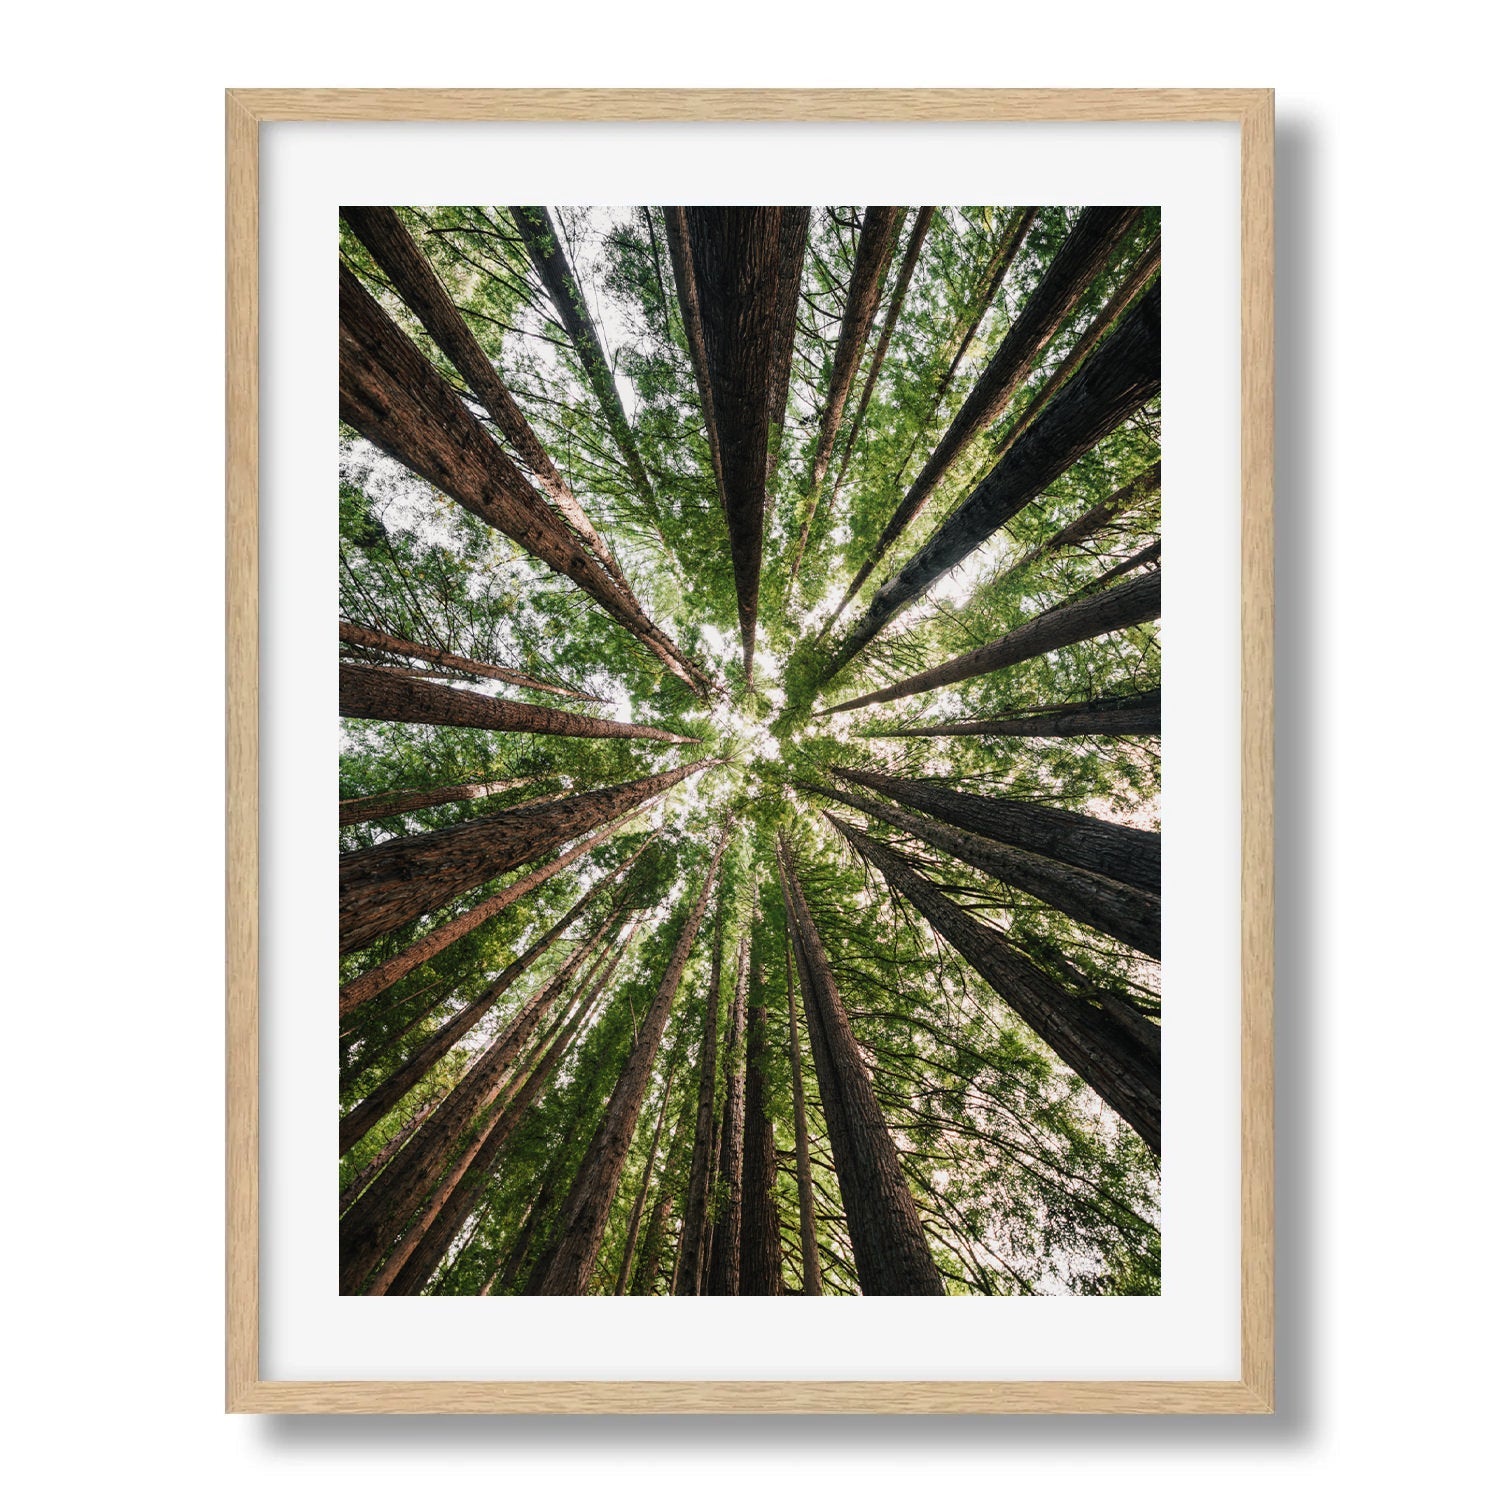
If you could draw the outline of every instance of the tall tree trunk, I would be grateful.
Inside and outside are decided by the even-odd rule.
[[[1159,234],[1142,253],[1120,286],[1088,328],[1077,340],[1062,361],[1032,399],[995,454],[995,462],[1010,448],[1029,424],[1044,410],[1047,403],[1070,378],[1114,323],[1159,272],[1161,244]]]
[[[840,492],[877,382],[930,226],[936,210],[934,206],[923,206],[918,209],[888,306],[881,333],[871,357],[871,361],[845,444],[843,456],[832,494],[835,502]]]
[[[1077,597],[1094,594],[1115,579],[1126,575],[1143,567],[1159,564],[1161,556],[1161,539],[1156,539],[1089,582]]]
[[[968,720],[870,732],[872,737],[926,737],[979,736],[1033,738],[1108,736],[1158,736],[1161,731],[1161,694],[1159,688],[1136,694],[1104,698],[1058,707],[1046,712],[1017,711],[1007,717],[984,720]]]
[[[820,1256],[816,1234],[814,1197],[804,1091],[801,1047],[798,1034],[797,1014],[798,972],[794,954],[790,899],[778,849],[778,864],[786,922],[786,948],[789,1049],[792,1082],[794,1134],[797,1171],[802,1282],[801,1295],[822,1295]]]
[[[808,221],[807,208],[693,208],[665,210],[669,245],[730,543],[747,680],[752,677],[772,428],[779,429],[784,417],[791,343],[795,329],[795,288],[800,279]]]
[[[384,207],[341,208],[339,213],[369,251],[403,299],[494,420],[559,513],[590,548],[601,563],[623,586],[625,577],[603,538],[598,534],[503,381],[430,264],[392,209]]]
[[[341,1294],[359,1294],[438,1183],[459,1142],[498,1093],[506,1073],[540,1023],[603,938],[613,921],[607,917],[475,1062],[401,1154],[340,1222]]]
[[[458,655],[438,648],[428,647],[342,619],[339,624],[340,642],[391,655],[398,655],[433,663],[448,670],[489,678],[530,689],[593,702],[606,701],[596,696],[543,681],[518,671]]]
[[[674,1127],[667,1159],[660,1177],[660,1187],[649,1218],[631,1288],[632,1296],[653,1295],[661,1270],[661,1260],[668,1241],[668,1224],[676,1204],[682,1156],[692,1142],[697,1100],[696,1091],[685,1091],[684,1103]],[[677,1266],[674,1262],[672,1278],[675,1282]]]
[[[436,1107],[441,1098],[434,1097],[414,1112],[409,1120],[385,1142],[377,1153],[340,1196],[338,1211],[341,1217],[398,1152],[403,1149],[409,1139]]]
[[[499,974],[478,997],[455,1014],[404,1063],[340,1121],[340,1156],[345,1154],[416,1085],[453,1047],[489,1013],[514,983],[570,927],[599,894],[613,885],[634,864],[641,850],[588,890],[563,917]]]
[[[649,1191],[666,1116],[675,1069],[675,1058],[664,1083],[661,1104],[638,1191],[633,1206],[627,1230],[627,1237],[614,1287],[614,1296],[624,1295],[629,1282],[645,1204]]]
[[[789,917],[809,1012],[820,1091],[862,1294],[890,1296],[945,1295],[944,1281],[933,1259],[919,1212],[901,1169],[899,1157],[882,1112],[783,839],[780,853],[784,878],[791,902]]]
[[[825,716],[906,697],[1007,668],[1073,644],[1159,618],[1161,602],[1161,571],[1157,569],[1104,591],[1044,612],[993,642],[880,689],[820,711]]]
[[[746,1055],[745,1130],[739,1282],[740,1296],[782,1295],[780,1221],[774,1194],[777,1166],[773,1126],[767,1098],[770,1052],[762,963],[752,939]]]
[[[539,1289],[542,1295],[582,1295],[588,1286],[664,1028],[734,826],[727,824],[715,848],[698,897],[689,912],[668,965],[595,1137],[584,1159],[560,1219],[560,1236]]]
[[[720,1211],[715,1218],[715,1234],[705,1295],[720,1296],[739,1296],[745,1108],[745,1062],[744,1039],[748,984],[748,956],[750,935],[748,930],[742,935],[737,958],[736,977],[725,1049],[726,1090],[721,1135],[718,1177],[723,1189]]]
[[[834,798],[965,862],[981,872],[1052,905],[1075,920],[1115,938],[1152,957],[1161,957],[1160,898],[1136,888],[1026,850],[1018,849],[942,823],[918,817],[864,796],[798,782],[797,786],[818,795]]]
[[[468,783],[423,789],[402,789],[361,797],[341,800],[339,804],[339,823],[342,827],[460,801],[483,798],[545,779],[542,775],[492,781]]]
[[[1162,464],[1158,461],[1046,540],[1026,552],[1001,575],[997,583],[1023,572],[1043,557],[1080,544],[1141,501],[1160,489]]]
[[[717,1031],[721,988],[723,903],[721,898],[716,911],[703,1036],[700,1052],[695,1131],[673,1294],[687,1297],[699,1295],[705,1277],[708,1186],[712,1163],[711,1153],[717,1073]]]
[[[1157,394],[1160,386],[1160,283],[1149,289],[1077,374],[906,565],[877,589],[865,614],[834,651],[824,682],[858,653],[890,622],[1135,411]]]
[[[347,1034],[349,1018],[422,964],[483,925],[567,867],[619,833],[651,803],[647,801],[604,826],[600,830],[474,906],[460,916],[434,928],[390,958],[350,980],[340,989],[340,1025]],[[637,854],[655,840],[653,832]]]
[[[787,592],[791,596],[818,503],[819,492],[831,460],[838,429],[879,304],[884,274],[889,262],[891,246],[905,212],[904,208],[870,206],[866,209],[856,249],[810,476],[803,522],[792,554]]]
[[[1063,863],[1074,865],[1158,896],[1161,884],[1160,835],[1041,804],[955,791],[943,785],[833,765],[832,773],[951,825],[1007,845],[1036,852]]]
[[[348,267],[340,264],[340,419],[587,593],[701,697],[708,696],[710,680],[645,613],[639,603],[572,532],[475,418],[455,391],[371,297]]]
[[[352,952],[468,890],[556,848],[562,842],[618,818],[712,762],[699,760],[677,769],[600,790],[523,805],[447,828],[393,839],[344,855],[340,861],[340,953]]]
[[[422,679],[391,668],[344,661],[340,665],[340,713],[343,717],[485,729],[494,731],[595,738],[636,738],[671,744],[698,743],[693,739],[650,726],[636,725],[507,700]]]
[[[1069,994],[995,930],[981,923],[920,875],[900,855],[826,812],[824,816],[862,856],[878,867],[891,889],[909,899],[938,933],[949,941],[1029,1028],[1141,1136],[1154,1153],[1160,1153],[1160,1053],[1135,1030],[1121,1025],[1111,1010]]]
[[[491,1109],[490,1118],[450,1165],[444,1181],[371,1285],[369,1295],[419,1295],[493,1182],[496,1163],[521,1120],[552,1077],[560,1061],[597,1006],[630,946],[634,924],[622,934],[611,957],[581,982],[573,1005],[515,1073]]]
[[[561,238],[546,207],[510,207],[510,212],[534,267],[556,311],[583,368],[585,377],[599,404],[633,484],[654,523],[660,529],[660,508],[624,408],[615,379],[581,290],[564,254]]]

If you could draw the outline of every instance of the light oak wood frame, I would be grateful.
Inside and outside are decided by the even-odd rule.
[[[1268,90],[227,90],[226,489],[227,489],[226,1410],[261,1413],[1267,1413],[1273,1410],[1273,94]],[[1242,1142],[1241,1378],[1238,1381],[266,1381],[258,1373],[258,126],[265,121],[792,121],[1230,122],[1240,126],[1242,184]]]

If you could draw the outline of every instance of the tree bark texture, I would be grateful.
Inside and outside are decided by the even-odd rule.
[[[563,1208],[560,1236],[539,1291],[544,1295],[582,1295],[588,1286],[665,1026],[734,826],[728,824],[717,843],[697,899],[689,911],[670,960],[593,1142],[581,1165],[568,1205]]]
[[[342,856],[340,863],[340,919],[341,953],[347,954],[463,893],[556,848],[561,843],[616,819],[673,786],[710,762],[700,760],[676,769],[604,789],[522,805],[447,828],[389,840]]]
[[[791,903],[790,919],[809,1013],[815,1065],[862,1295],[945,1295],[944,1281],[933,1259],[918,1210],[900,1166],[900,1160],[843,1005],[817,931],[783,841],[782,865]]]
[[[465,406],[462,399],[365,290],[351,270],[340,265],[340,419],[590,595],[609,614],[628,629],[701,698],[709,693],[709,678],[689,660],[555,512]]]
[[[1032,548],[1007,569],[999,581],[1021,573],[1043,557],[1080,544],[1159,489],[1161,482],[1161,465],[1158,461],[1046,540]]]
[[[545,779],[541,775],[485,782],[466,783],[425,789],[401,789],[362,797],[341,800],[339,806],[339,825],[343,827],[461,801],[480,799]]]
[[[948,854],[1010,886],[1034,896],[1067,915],[1156,959],[1161,957],[1161,903],[1157,896],[1092,872],[995,841],[937,821],[921,818],[857,794],[800,783],[796,785],[821,796],[834,798]]]
[[[712,1142],[717,1074],[717,1040],[722,974],[722,937],[723,909],[722,898],[716,912],[703,1034],[700,1051],[694,1143],[690,1165],[677,1265],[675,1295],[698,1296],[705,1278],[706,1260],[705,1254],[709,1180],[712,1167]]]
[[[1140,299],[1088,361],[909,562],[876,590],[865,615],[834,651],[825,681],[863,649],[886,625],[979,546],[1116,427],[1158,393],[1160,386],[1160,285],[1158,281]]]
[[[587,701],[603,701],[596,696],[546,682],[523,673],[396,637],[347,620],[339,622],[339,638],[342,643],[388,654],[404,656],[432,663],[447,670],[485,677],[530,689]]]
[[[790,898],[778,849],[778,863],[784,910],[787,914],[786,935],[787,994],[795,1151],[797,1171],[802,1282],[801,1295],[822,1295],[822,1284],[819,1247],[816,1236],[815,1212],[800,1040],[798,1030],[798,974],[792,934]]]
[[[386,207],[342,208],[339,212],[376,261],[405,302],[496,423],[551,503],[621,585],[627,582],[604,539],[596,531],[495,368],[429,262],[392,209]]]
[[[777,207],[733,208],[691,207],[667,210],[668,238],[730,541],[747,680],[751,676],[758,609],[771,433],[784,419],[797,286],[800,281],[809,210]]]
[[[624,1295],[628,1286],[645,1206],[649,1192],[666,1117],[675,1070],[675,1059],[664,1081],[661,1103],[649,1150],[627,1228],[627,1235],[614,1287],[614,1296]]]
[[[1159,736],[1161,731],[1161,689],[1152,689],[1143,693],[1087,701],[1042,712],[1019,712],[1003,718],[957,721],[933,725],[921,725],[875,732],[877,737],[924,737],[977,736],[1043,738],[1103,736]]]
[[[768,1074],[771,1058],[761,959],[753,941],[746,1040],[745,1129],[739,1281],[740,1296],[782,1295],[780,1221],[774,1192],[777,1169],[773,1124],[768,1102]]]
[[[721,1130],[714,1240],[705,1295],[718,1296],[737,1296],[740,1289],[740,1248],[743,1214],[743,1172],[745,1117],[745,1055],[744,1044],[749,976],[748,959],[750,936],[748,929],[741,937],[725,1049],[725,1098]]]
[[[1080,642],[1159,618],[1161,603],[1161,570],[1157,569],[1098,593],[1081,598],[1036,616],[998,640],[884,687],[821,711],[826,716],[874,704],[888,702],[1004,669]]]
[[[940,784],[835,766],[830,768],[839,779],[853,782],[953,826],[1096,873],[1154,895],[1160,896],[1161,873],[1160,834],[1041,804],[956,791]]]
[[[340,663],[340,713],[343,717],[485,729],[492,731],[593,738],[636,738],[670,744],[697,743],[693,740],[655,727],[624,723],[501,698],[412,676],[392,668],[345,661]]]
[[[1160,1154],[1160,1051],[1142,1040],[1137,1031],[1122,1026],[1110,1010],[1068,993],[994,929],[983,924],[922,877],[899,854],[832,815],[824,815],[861,855],[880,870],[892,890],[906,897],[940,935],[947,939],[1027,1026],[1140,1135],[1154,1153]]]

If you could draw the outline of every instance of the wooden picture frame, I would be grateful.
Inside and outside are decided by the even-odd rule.
[[[1273,97],[1269,90],[229,90],[227,93],[227,1411],[261,1413],[1264,1413],[1273,1410],[1272,944]],[[1239,126],[1241,159],[1242,820],[1241,1189],[1241,1373],[1238,1381],[265,1381],[259,1373],[258,1215],[258,130],[263,123],[284,121],[1016,121],[1016,122],[1220,122]]]

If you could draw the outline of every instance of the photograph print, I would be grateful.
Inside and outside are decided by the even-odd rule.
[[[1157,1296],[1161,1293],[1161,689],[1160,214],[1154,206],[352,206],[339,210],[339,1292],[346,1296]]]

